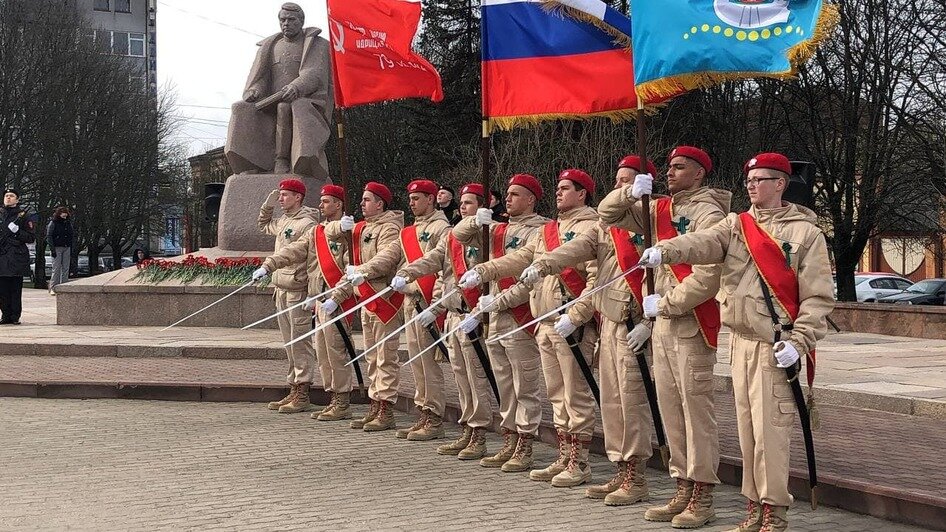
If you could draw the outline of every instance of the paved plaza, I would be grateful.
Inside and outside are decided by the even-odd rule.
[[[0,530],[126,530],[131,529],[278,530],[671,530],[666,524],[645,522],[641,516],[648,505],[671,497],[672,482],[654,469],[648,471],[652,497],[648,503],[613,509],[583,497],[583,488],[559,489],[528,480],[526,474],[506,474],[433,452],[441,442],[408,442],[394,439],[392,432],[371,434],[348,429],[346,423],[316,423],[306,415],[278,415],[252,403],[192,403],[112,400],[55,400],[0,398],[0,463],[4,464],[0,484]],[[922,530],[825,507],[813,511],[801,501],[790,511],[793,529],[812,531],[899,531]],[[717,493],[718,522],[705,530],[723,530],[740,521],[744,504],[735,487],[722,486]],[[604,481],[612,470],[601,456],[593,456],[594,481]],[[537,463],[546,464],[556,455],[553,447],[542,444],[537,447]],[[491,433],[488,446],[498,449],[499,438]],[[399,426],[410,421],[399,414]]]

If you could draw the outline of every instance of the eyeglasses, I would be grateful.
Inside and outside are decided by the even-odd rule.
[[[744,184],[746,188],[751,188],[757,186],[760,182],[765,181],[782,179],[778,177],[767,177],[765,178],[754,178],[746,180]]]

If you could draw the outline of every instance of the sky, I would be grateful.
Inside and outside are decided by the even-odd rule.
[[[157,54],[159,90],[170,90],[176,100],[175,116],[182,122],[173,139],[189,145],[188,155],[192,156],[224,144],[230,105],[241,97],[248,73],[256,54],[256,43],[279,30],[277,14],[284,0],[157,0]],[[326,4],[324,0],[311,1],[295,0],[306,13],[306,25],[325,29],[327,24]]]

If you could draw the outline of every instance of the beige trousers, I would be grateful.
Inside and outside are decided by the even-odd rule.
[[[785,370],[776,366],[771,341],[760,341],[733,334],[731,345],[732,374],[738,430],[743,463],[742,494],[749,499],[758,502],[778,506],[790,506],[793,499],[788,490],[790,439],[797,410]]]
[[[541,419],[541,405],[539,397],[539,381],[541,373],[541,363],[536,339],[524,329],[497,343],[487,343],[489,358],[501,397],[501,428],[523,434],[536,435]],[[490,324],[489,335],[493,337],[518,327],[515,320],[509,312],[490,313]]]
[[[344,365],[351,359],[345,348],[344,342],[336,324],[342,324],[350,339],[350,328],[346,319],[343,319],[314,334],[314,340],[319,368],[325,391],[335,393],[347,393],[352,391],[352,379],[353,367]],[[326,323],[332,319],[334,315],[323,312],[317,305],[317,318],[319,323]]]
[[[589,437],[593,435],[595,420],[595,400],[588,383],[583,375],[570,347],[565,339],[555,331],[551,320],[539,323],[536,333],[547,390],[548,396],[553,408],[553,423],[558,430]],[[593,325],[584,327],[584,333],[579,344],[580,349],[589,366],[592,366],[597,332]],[[576,338],[582,333],[580,328],[575,334]]]
[[[287,379],[288,384],[305,384],[313,382],[316,361],[314,348],[311,337],[285,348],[289,364]],[[278,325],[285,343],[290,341],[312,330],[311,320],[312,316],[310,311],[305,310],[300,306],[277,317]],[[307,295],[305,290],[299,291],[288,291],[275,288],[275,300],[277,312],[283,310],[302,301]]]
[[[719,444],[714,402],[714,381],[713,370],[716,358],[715,350],[707,346],[701,333],[688,338],[679,337],[670,318],[657,318],[652,337],[654,375],[659,405],[670,453],[669,469],[672,477],[705,483],[718,484]]]
[[[489,427],[492,422],[492,408],[489,397],[492,393],[484,369],[477,356],[468,337],[461,330],[449,338],[448,345],[450,356],[450,363],[457,383],[461,414],[458,422],[474,428],[482,428]],[[445,323],[445,330],[451,330],[459,325],[463,318],[462,313],[448,312]],[[486,345],[480,340],[481,345]]]
[[[395,336],[366,355],[368,368],[369,390],[369,396],[371,400],[393,402],[397,401],[400,365],[398,351],[401,338]],[[363,309],[361,315],[363,329],[364,347],[369,347],[395,330],[402,324],[402,313],[400,312],[386,324],[379,319],[374,314]]]
[[[628,346],[626,340],[627,326],[602,317],[599,366],[602,419],[605,449],[609,460],[613,462],[627,462],[633,457],[649,460],[653,452],[651,439],[655,431],[651,412],[639,366],[635,355]]]
[[[445,400],[443,371],[436,359],[438,347],[429,350],[419,358],[411,363],[415,384],[414,402],[418,409],[429,410],[438,416],[444,416]],[[408,356],[412,357],[432,344],[433,339],[428,331],[423,327],[419,321],[415,321],[406,327],[407,350]],[[418,314],[411,299],[406,297],[403,308],[404,320],[411,320]]]

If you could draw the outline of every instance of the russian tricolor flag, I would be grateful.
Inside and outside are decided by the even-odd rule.
[[[633,67],[630,49],[593,24],[544,8],[542,0],[482,0],[482,95],[483,115],[494,125],[506,129],[550,119],[604,116],[617,120],[632,117],[637,105],[633,79]],[[630,34],[630,20],[613,9],[599,15],[612,26],[618,27]]]

